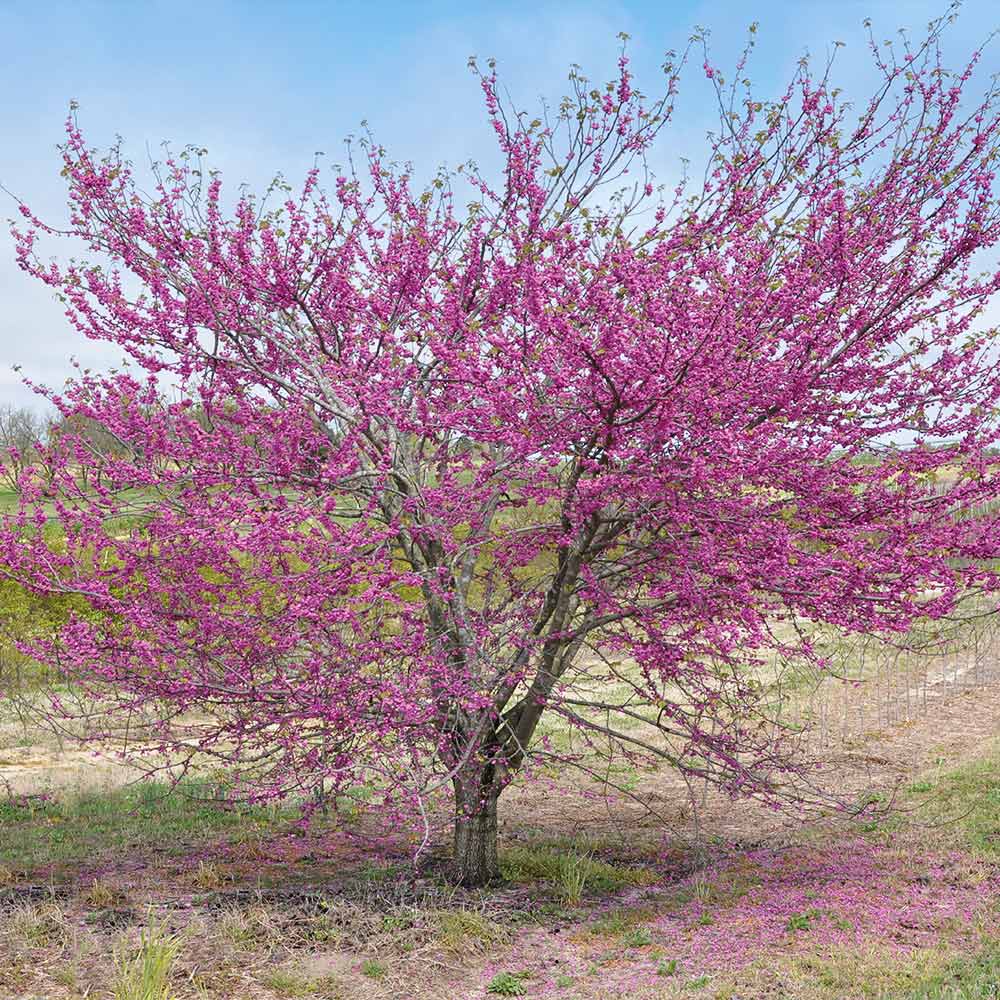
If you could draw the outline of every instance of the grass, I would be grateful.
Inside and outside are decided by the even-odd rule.
[[[366,977],[375,980],[383,979],[388,970],[386,964],[376,959],[369,958],[363,961],[361,967],[361,973]]]
[[[582,853],[557,849],[548,845],[535,846],[520,846],[508,849],[502,853],[500,861],[504,877],[516,882],[529,882],[542,881],[550,883],[564,902],[570,905],[578,905],[587,889],[597,893],[610,893],[632,886],[647,884],[656,877],[651,871],[640,866],[614,864],[596,859],[590,852]]]
[[[104,879],[94,878],[83,894],[83,898],[86,903],[95,908],[104,909],[116,906],[120,906],[127,902],[127,895],[121,890]]]
[[[510,936],[510,931],[504,926],[475,911],[466,909],[438,911],[435,915],[437,927],[437,941],[444,950],[457,954],[463,954],[472,951],[487,951],[505,944]]]
[[[182,946],[178,937],[155,927],[143,930],[138,951],[134,956],[122,956],[119,960],[117,972],[113,987],[113,1000],[170,1000],[170,974]]]
[[[822,912],[816,908],[812,908],[800,914],[794,915],[788,918],[786,925],[786,930],[790,932],[805,931],[810,929],[814,921],[818,919],[822,916]]]
[[[264,905],[245,908],[228,908],[222,911],[217,920],[217,928],[222,937],[237,949],[244,950],[252,950],[256,948],[269,948],[280,932],[270,911]]]
[[[344,995],[337,980],[330,976],[312,978],[298,974],[290,969],[277,968],[266,971],[260,979],[263,984],[281,997],[294,998],[304,997],[327,998],[339,998]]]
[[[655,912],[647,907],[629,909],[620,907],[611,910],[590,924],[589,931],[592,935],[603,937],[614,937],[627,941],[633,938],[638,939],[645,936],[643,925],[655,916]]]
[[[0,488],[0,514],[5,514],[17,512],[19,501],[19,495],[17,491],[7,488]]]
[[[236,833],[251,823],[275,826],[292,815],[291,811],[262,806],[245,809],[226,808],[210,798],[211,785],[200,781],[183,781],[174,788],[163,782],[145,782],[122,788],[89,792],[60,798],[10,798],[0,801],[0,825],[6,833],[0,842],[0,864],[10,868],[29,868],[46,864],[106,856],[139,849],[182,854],[194,841]],[[205,882],[212,872],[204,872]]]
[[[928,822],[937,827],[951,827],[957,831],[968,849],[980,856],[990,859],[1000,858],[1000,744],[993,744],[985,755],[911,784],[908,793],[910,800],[919,806],[914,815],[918,822]]]
[[[943,967],[932,973],[914,987],[907,996],[906,1000],[982,1000],[995,1000],[1000,994],[1000,942],[993,942],[974,955],[951,960]]]
[[[51,947],[60,946],[66,942],[70,935],[70,929],[63,910],[53,902],[38,903],[24,902],[15,906],[6,916],[6,928],[11,938],[18,940],[30,947]]]
[[[941,947],[925,947],[903,955],[881,947],[835,949],[821,954],[797,955],[777,964],[760,962],[715,984],[714,995],[718,1000],[735,1000],[753,995],[798,997],[802,1000],[842,1000],[845,996],[864,1000],[995,1000],[1000,993],[1000,940],[980,942],[979,950],[970,955],[957,957],[950,955]]]

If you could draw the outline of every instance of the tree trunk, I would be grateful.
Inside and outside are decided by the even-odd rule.
[[[454,779],[456,809],[454,835],[454,873],[457,883],[470,888],[481,887],[501,879],[497,853],[497,802],[499,791],[492,782],[483,781],[485,775],[461,776]]]

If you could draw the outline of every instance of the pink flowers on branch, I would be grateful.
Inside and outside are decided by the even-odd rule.
[[[472,885],[496,877],[496,798],[530,759],[574,759],[546,719],[643,761],[662,760],[734,793],[778,797],[796,763],[751,668],[774,649],[810,657],[808,622],[873,633],[905,629],[916,616],[946,614],[957,594],[998,583],[982,560],[997,555],[994,520],[954,515],[996,497],[998,353],[981,315],[1000,284],[994,255],[1000,224],[993,188],[1000,126],[994,89],[970,108],[969,76],[940,70],[937,28],[903,58],[874,49],[883,77],[869,105],[849,110],[829,81],[803,65],[781,99],[768,103],[711,73],[722,116],[702,184],[656,193],[644,157],[670,120],[678,71],[669,63],[659,99],[640,95],[622,58],[619,78],[599,89],[574,75],[570,97],[536,119],[504,104],[492,70],[480,79],[505,166],[493,183],[472,169],[419,190],[370,143],[325,194],[316,169],[280,206],[245,195],[228,208],[220,179],[200,171],[197,151],[166,160],[148,195],[117,148],[99,158],[71,118],[63,157],[73,217],[67,234],[85,242],[99,264],[44,262],[35,248],[58,234],[26,210],[16,236],[21,267],[59,292],[79,332],[124,348],[132,364],[111,375],[85,375],[52,400],[69,420],[47,454],[48,480],[22,477],[22,510],[3,521],[0,544],[5,571],[38,592],[83,595],[59,635],[25,644],[124,718],[140,711],[156,744],[218,757],[260,796],[369,781],[379,795],[410,801],[445,783],[454,786],[456,877]],[[71,429],[86,417],[119,443],[98,453]],[[39,531],[53,502],[61,534]]]

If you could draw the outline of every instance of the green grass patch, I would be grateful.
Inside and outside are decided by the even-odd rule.
[[[993,942],[974,955],[954,959],[925,978],[906,994],[906,1000],[986,1000],[995,1000],[1000,994],[1000,942]]]
[[[500,862],[504,876],[513,881],[527,883],[541,881],[550,883],[566,903],[577,905],[586,890],[602,893],[613,892],[626,887],[651,883],[657,877],[650,869],[636,865],[611,863],[594,858],[591,854],[557,849],[546,846],[519,846],[502,851]]]
[[[113,989],[114,1000],[170,1000],[171,995],[169,982],[172,969],[180,951],[181,943],[177,936],[165,933],[154,927],[142,931],[138,952],[133,956],[122,957],[119,961]]]
[[[524,996],[528,992],[524,983],[524,973],[504,972],[496,974],[485,989],[488,994],[503,996]]]
[[[19,494],[15,490],[0,488],[0,515],[14,513],[18,510],[19,504]]]
[[[509,941],[511,935],[509,929],[476,911],[464,909],[441,910],[434,914],[438,930],[437,939],[443,949],[458,954],[463,954],[473,951],[489,951],[501,946]]]
[[[647,907],[642,907],[633,909],[617,908],[610,910],[590,924],[589,929],[591,934],[601,937],[614,937],[624,940],[642,936],[640,932],[646,929],[642,926],[656,917],[656,911]]]
[[[958,767],[940,771],[911,785],[908,791],[909,799],[919,807],[914,810],[914,818],[921,823],[928,822],[939,828],[948,828],[959,832],[967,847],[977,854],[991,858],[1000,857],[1000,745],[994,743],[985,756],[964,763]]]
[[[0,801],[0,864],[15,868],[30,868],[43,864],[87,860],[137,849],[150,849],[170,853],[183,853],[194,842],[244,831],[249,824],[276,827],[294,817],[293,809],[268,806],[237,808],[220,803],[211,797],[212,786],[205,782],[190,780],[173,787],[163,782],[143,782],[122,788],[88,792],[63,798],[15,797]]]
[[[843,1000],[846,996],[863,1000],[996,1000],[1000,981],[1000,942],[981,938],[978,950],[968,955],[958,955],[944,942],[903,954],[878,946],[823,949],[822,953],[796,955],[774,963],[763,958],[745,969],[723,977],[715,986],[714,996],[719,1000],[732,1000],[756,995],[797,997],[801,1000]]]

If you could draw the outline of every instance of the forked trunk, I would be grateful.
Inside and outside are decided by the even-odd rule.
[[[456,808],[454,838],[454,876],[457,883],[470,888],[481,887],[501,879],[497,852],[497,807],[498,791],[492,784],[457,776],[454,782]]]

